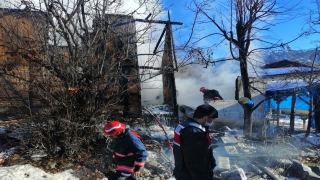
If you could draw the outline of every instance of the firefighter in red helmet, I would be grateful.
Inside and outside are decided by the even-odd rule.
[[[203,98],[204,102],[215,100],[223,100],[223,99],[220,95],[218,91],[214,89],[209,90],[207,87],[201,87],[200,90],[200,92],[204,93],[203,94]]]
[[[111,121],[105,125],[103,131],[106,136],[115,136],[115,146],[113,152],[112,162],[117,165],[116,173],[109,178],[109,180],[116,180],[121,177],[127,177],[126,180],[134,180],[140,176],[140,170],[144,165],[146,161],[148,154],[140,136],[130,129],[129,126],[117,121]]]

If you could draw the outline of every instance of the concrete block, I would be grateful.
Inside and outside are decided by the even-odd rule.
[[[217,156],[219,157],[215,157],[217,166],[215,167],[214,171],[219,172],[225,171],[229,171],[230,169],[230,162],[228,157],[227,157]]]
[[[239,154],[236,148],[234,147],[236,146],[224,146],[224,147],[226,151],[229,155],[230,156],[239,156]]]
[[[221,137],[221,139],[225,146],[226,145],[234,145],[238,143],[238,140],[233,136],[223,136],[225,137]]]

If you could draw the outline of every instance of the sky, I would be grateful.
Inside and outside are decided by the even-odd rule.
[[[306,0],[308,1],[303,1],[298,4],[297,10],[299,10],[299,13],[294,15],[300,17],[294,17],[291,21],[280,23],[282,24],[277,24],[269,29],[272,31],[267,35],[271,36],[271,35],[275,38],[280,38],[283,42],[287,42],[293,39],[303,30],[309,29],[306,23],[309,17],[310,11],[315,12],[316,4],[310,0]],[[163,4],[165,8],[167,8],[170,12],[170,16],[172,21],[183,22],[185,27],[190,26],[194,18],[195,14],[189,10],[186,6],[190,4],[190,0],[170,1],[172,0],[162,0]],[[297,40],[289,44],[290,47],[295,50],[302,49],[306,49],[315,48],[319,43],[314,42],[315,39],[319,39],[320,35],[311,35],[313,36],[304,37]],[[224,0],[217,0],[212,5],[219,8],[221,3],[219,2]],[[293,6],[293,3],[298,3],[300,0],[293,0],[288,4]],[[182,31],[189,32],[191,28],[187,28]],[[209,12],[208,14],[214,14]],[[320,30],[320,24],[318,28]]]
[[[237,76],[240,76],[239,63],[232,61],[211,66],[207,70],[202,67],[204,66],[189,68],[194,70],[191,75],[185,76],[181,71],[176,74],[176,84],[179,96],[178,97],[178,104],[188,105],[194,107],[202,103],[202,93],[198,91],[201,86],[205,86],[211,89],[215,89],[219,91],[222,97],[226,100],[234,100],[235,82]],[[280,25],[275,17],[268,21],[277,24],[270,27],[270,31],[266,32],[260,32],[259,36],[285,43],[294,40],[303,31],[308,29],[307,21],[309,17],[308,15],[310,11],[315,11],[315,4],[310,1],[301,1],[296,8],[298,13],[296,18],[293,14],[288,14],[284,17],[290,19],[290,21],[284,21]],[[169,10],[171,21],[183,22],[184,26],[174,32],[175,42],[177,46],[187,40],[191,31],[191,24],[195,16],[196,15],[185,6],[191,1],[187,0],[175,1],[167,0],[163,0],[163,5]],[[319,45],[315,40],[320,39],[320,35],[310,35],[308,36],[304,36],[289,44],[290,50],[312,49]],[[221,47],[214,50],[214,54],[215,58],[224,58],[229,56],[230,54],[227,47],[222,45]],[[214,45],[216,38],[199,42],[198,46],[210,46],[210,43]],[[210,33],[213,28],[212,26],[207,26],[197,33],[203,35],[206,33]],[[211,6],[219,9],[223,1],[224,0],[218,0]],[[251,49],[259,47],[259,44],[251,43]],[[297,0],[289,1],[289,5],[299,2]],[[253,71],[249,70],[250,76],[256,76]],[[257,53],[255,58],[260,57]],[[214,14],[209,11],[210,16]],[[215,17],[220,17],[219,15],[215,14]]]

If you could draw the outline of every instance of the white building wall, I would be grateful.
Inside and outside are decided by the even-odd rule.
[[[215,120],[216,125],[219,126],[225,125],[232,128],[237,127],[243,127],[244,117],[244,111],[242,107],[238,102],[237,100],[216,100],[207,102],[218,110],[219,116],[220,117]],[[253,112],[252,117],[253,126],[263,126],[266,118],[265,106],[265,102],[264,102]],[[259,92],[265,93],[265,84],[258,81],[253,81],[252,85],[260,91],[254,90],[251,91],[252,95],[252,100],[256,106],[260,101],[264,101],[265,97]],[[242,88],[239,93],[239,97],[243,97]]]

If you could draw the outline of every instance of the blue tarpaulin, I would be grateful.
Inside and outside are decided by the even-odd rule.
[[[300,110],[308,110],[309,108],[309,104],[306,104],[305,102],[300,99],[301,98],[308,102],[309,103],[309,97],[302,95],[298,95],[300,96],[296,98],[296,104],[295,109]],[[280,109],[291,109],[292,100],[292,96],[290,96],[284,99],[280,102]],[[271,100],[266,100],[266,112],[269,112],[270,110],[270,108],[277,109],[277,104],[275,100],[273,99],[269,99]]]

